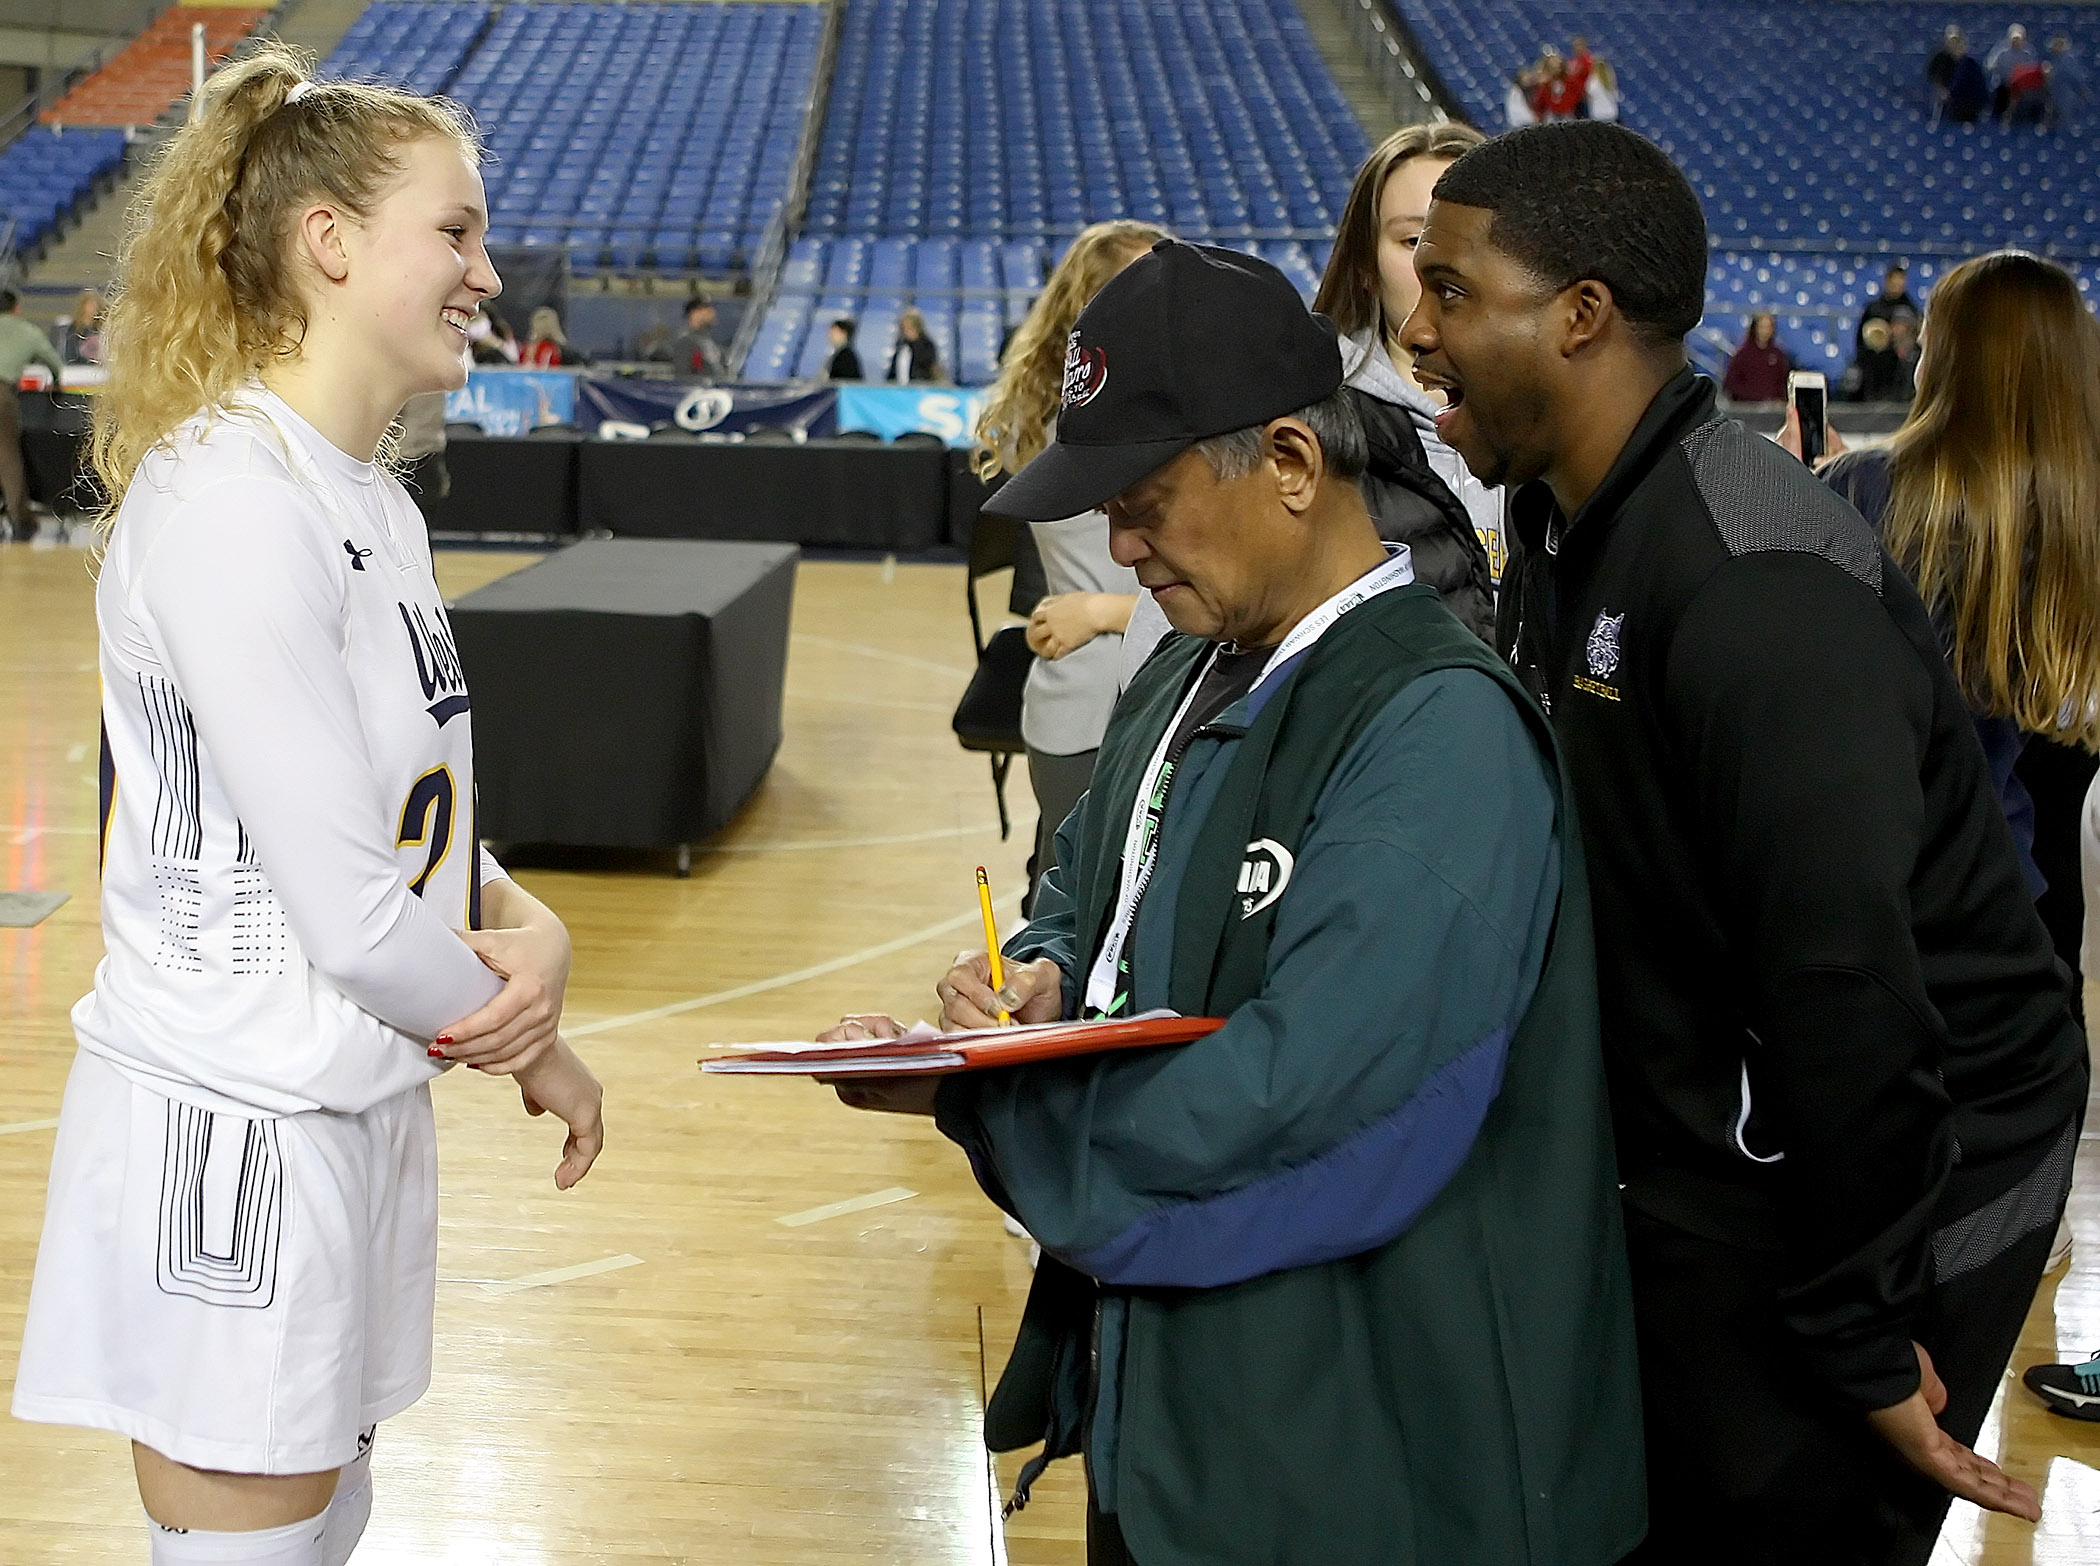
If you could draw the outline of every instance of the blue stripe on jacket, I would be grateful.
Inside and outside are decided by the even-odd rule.
[[[1467,1156],[1501,1084],[1511,1032],[1503,1026],[1436,1070],[1403,1105],[1312,1160],[1230,1191],[1153,1210],[1107,1242],[1060,1259],[1105,1283],[1118,1286],[1219,1287],[1276,1271],[1337,1260],[1376,1249],[1402,1234],[1452,1178]]]

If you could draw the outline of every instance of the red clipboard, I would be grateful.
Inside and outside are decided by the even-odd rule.
[[[921,1022],[899,1039],[836,1045],[805,1043],[770,1046],[700,1062],[703,1072],[722,1075],[807,1076],[819,1079],[948,1074],[1121,1050],[1184,1044],[1204,1037],[1225,1025],[1222,1018],[1155,1015],[1117,1021],[1026,1025],[943,1033]]]

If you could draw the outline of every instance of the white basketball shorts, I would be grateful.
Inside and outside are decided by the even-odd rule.
[[[85,1050],[77,1055],[64,1096],[13,1404],[20,1419],[111,1429],[191,1467],[238,1473],[307,1473],[339,1467],[359,1455],[359,1433],[416,1402],[430,1382],[436,1263],[436,1155],[428,1088],[403,1093],[357,1115],[316,1112],[257,1120],[208,1111],[158,1095]]]

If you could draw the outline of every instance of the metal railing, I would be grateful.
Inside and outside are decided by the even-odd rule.
[[[786,195],[769,226],[751,265],[751,289],[746,309],[724,357],[732,374],[739,373],[777,293],[779,277],[791,239],[805,217],[835,70],[843,23],[844,0],[825,0],[825,17],[811,83],[810,100]]]
[[[1449,100],[1386,0],[1332,0],[1348,18],[1351,33],[1399,125],[1408,125],[1451,118],[1444,106]]]

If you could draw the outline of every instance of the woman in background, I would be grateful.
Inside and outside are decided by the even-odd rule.
[[[84,289],[77,297],[72,316],[66,327],[61,355],[67,364],[100,364],[103,354],[101,324],[102,296],[94,289]]]
[[[1777,402],[1786,398],[1788,377],[1793,369],[1791,358],[1776,338],[1776,318],[1771,312],[1758,312],[1752,317],[1744,338],[1727,365],[1721,387],[1725,395],[1736,402]]]
[[[2005,251],[1969,260],[1948,273],[1935,290],[1917,368],[1918,394],[1908,417],[1885,448],[1845,453],[1823,467],[1823,476],[1873,524],[1933,615],[1950,667],[1968,702],[2026,875],[2057,953],[2075,974],[2080,966],[2084,929],[2079,826],[2100,743],[2100,473],[2100,328],[2065,269],[2023,252]],[[2058,1384],[2077,1380],[2070,1367],[2036,1367],[2028,1382],[2059,1411],[2100,1407],[2036,1386],[2037,1374]],[[2100,1362],[2086,1368],[2090,1396],[2100,1400]],[[2050,1267],[2068,1260],[2070,1239],[2064,1227]]]
[[[1039,817],[1030,891],[1054,864],[1054,834],[1088,785],[1098,747],[1116,698],[1121,640],[1139,593],[1135,573],[1110,559],[1108,518],[1099,510],[1059,521],[1029,524],[1049,589],[1031,613],[1027,638],[1036,657],[1023,695],[1022,730]],[[1093,225],[1073,243],[1012,340],[977,425],[977,473],[986,480],[1019,470],[1049,443],[1059,409],[1068,340],[1080,313],[1110,279],[1168,235],[1151,224],[1126,220]]]
[[[569,350],[559,314],[553,306],[544,305],[534,309],[529,318],[529,340],[520,358],[521,366],[528,368],[553,368],[577,362],[576,356]]]
[[[934,382],[943,379],[937,346],[928,334],[923,314],[915,306],[902,311],[899,338],[893,351],[885,379],[893,383]]]
[[[1342,336],[1343,369],[1369,436],[1371,459],[1361,486],[1382,537],[1410,547],[1416,579],[1434,585],[1462,623],[1492,642],[1495,595],[1505,557],[1502,490],[1482,485],[1436,431],[1437,402],[1414,381],[1412,354],[1400,345],[1399,333],[1421,295],[1412,260],[1436,181],[1453,161],[1484,139],[1478,131],[1454,122],[1404,127],[1378,145],[1357,173],[1313,308],[1332,319]]]

